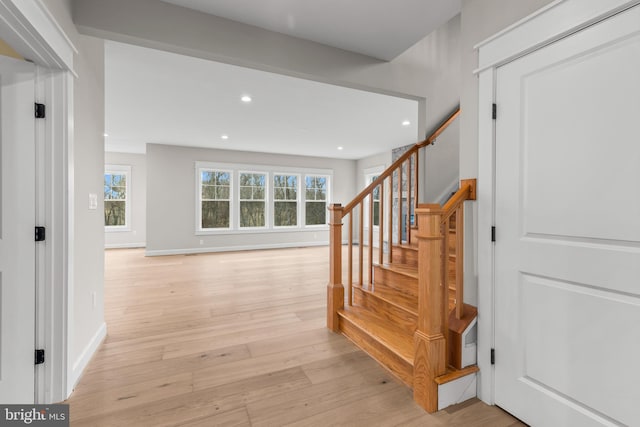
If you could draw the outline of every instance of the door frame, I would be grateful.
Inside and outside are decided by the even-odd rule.
[[[479,155],[478,192],[477,196],[478,216],[477,256],[478,276],[478,363],[480,370],[478,381],[478,397],[487,404],[493,405],[495,393],[495,370],[491,362],[491,351],[494,347],[495,327],[494,313],[495,299],[495,282],[494,269],[495,263],[494,244],[491,240],[491,227],[496,226],[496,239],[500,238],[499,225],[495,225],[495,202],[496,192],[495,169],[495,122],[492,118],[492,105],[495,101],[496,81],[497,69],[506,64],[620,12],[640,4],[640,0],[557,0],[474,46],[478,53],[478,67],[473,73],[479,78],[478,133]],[[495,361],[499,361],[499,353]]]
[[[35,92],[37,101],[46,105],[47,119],[36,122],[35,136],[36,142],[36,220],[47,227],[46,244],[37,244],[35,269],[36,277],[36,346],[46,350],[46,363],[35,367],[35,403],[51,403],[65,400],[69,395],[73,386],[69,376],[72,372],[67,355],[71,346],[69,328],[72,323],[71,299],[73,282],[73,171],[71,167],[73,158],[73,85],[74,81],[73,60],[77,50],[50,12],[41,1],[0,0],[0,37],[22,56],[36,64]]]

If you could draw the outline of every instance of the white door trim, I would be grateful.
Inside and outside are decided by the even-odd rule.
[[[36,84],[36,99],[46,105],[47,118],[36,125],[36,145],[38,170],[36,194],[36,216],[47,228],[46,244],[37,247],[36,276],[36,343],[46,349],[46,363],[36,369],[36,403],[50,403],[65,400],[72,391],[68,376],[71,371],[67,356],[71,344],[68,339],[68,327],[71,313],[68,309],[72,286],[73,198],[73,175],[69,165],[73,165],[73,104],[73,60],[76,48],[41,0],[0,0],[0,37],[21,55],[38,65],[38,74]]]
[[[490,238],[491,226],[495,225],[495,127],[492,118],[492,105],[495,101],[496,71],[498,67],[620,12],[636,5],[640,4],[640,0],[557,0],[529,16],[475,46],[479,51],[479,61],[478,68],[475,72],[479,78],[479,163],[477,204],[478,208],[478,310],[479,314],[478,331],[478,363],[480,370],[478,389],[478,397],[488,404],[494,404],[494,370],[490,360],[490,354],[494,344],[494,246]],[[499,227],[496,231],[496,239],[500,238]],[[498,105],[498,118],[500,113]]]

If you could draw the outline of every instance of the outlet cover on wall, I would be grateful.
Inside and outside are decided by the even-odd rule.
[[[93,193],[89,193],[89,209],[92,210],[96,210],[98,205],[97,194]]]

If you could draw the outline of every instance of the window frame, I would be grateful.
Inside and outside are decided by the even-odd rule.
[[[196,233],[208,234],[213,233],[229,231],[234,228],[234,218],[233,214],[234,210],[234,171],[230,169],[217,167],[213,164],[211,167],[205,166],[197,166],[196,169],[196,218]],[[202,228],[202,205],[203,201],[202,194],[202,172],[215,172],[228,173],[230,178],[229,191],[229,227],[223,228]]]
[[[213,235],[257,233],[288,232],[312,232],[330,229],[328,224],[305,225],[306,213],[306,180],[306,176],[321,176],[327,179],[326,208],[330,205],[332,198],[332,182],[334,173],[333,169],[326,169],[269,165],[243,164],[203,161],[194,161],[194,198],[195,214],[194,235]],[[202,170],[211,170],[222,171],[231,173],[231,195],[230,206],[231,214],[230,227],[222,229],[202,229],[201,224],[201,188],[200,178]],[[266,227],[239,227],[239,176],[240,172],[266,174],[267,178],[266,201]],[[273,226],[274,210],[273,175],[296,175],[300,176],[298,186],[298,226]]]
[[[293,172],[284,172],[274,171],[271,175],[271,180],[273,187],[271,200],[272,204],[272,220],[271,224],[274,230],[293,230],[301,228],[301,201],[302,197],[301,193],[302,183],[302,174]],[[296,184],[296,224],[287,226],[277,225],[275,223],[275,217],[276,219],[275,210],[276,202],[291,202],[291,200],[275,200],[275,194],[276,190],[275,183],[275,176],[295,176],[297,181]]]
[[[107,200],[115,200],[113,199],[106,199],[104,193],[104,177],[109,174],[114,175],[124,175],[126,180],[125,193],[125,225],[120,226],[116,225],[108,225],[104,224],[104,228],[105,232],[131,232],[131,192],[132,194],[131,188],[132,182],[131,177],[132,167],[129,165],[105,164],[103,176],[103,203]],[[104,218],[105,209],[104,204],[103,205],[102,214]]]
[[[327,174],[319,173],[304,173],[304,188],[302,192],[303,194],[303,213],[302,218],[304,219],[303,224],[303,228],[312,229],[327,228],[329,219],[328,211],[327,209],[331,202],[331,194],[332,176]],[[306,177],[319,177],[326,178],[326,188],[325,209],[325,215],[326,224],[307,224],[306,219],[306,204],[310,201],[307,201],[306,196],[306,192],[307,188],[306,183]],[[318,202],[313,200],[312,202]]]
[[[238,179],[237,182],[237,228],[240,230],[263,230],[268,228],[270,223],[269,220],[270,218],[268,206],[268,201],[270,200],[269,193],[269,186],[270,174],[269,172],[254,170],[237,170]],[[242,226],[241,217],[241,203],[244,201],[257,201],[254,199],[240,199],[241,187],[241,183],[240,176],[243,174],[264,175],[265,179],[264,194],[264,199],[262,199],[264,208],[264,226],[258,226],[252,227]]]

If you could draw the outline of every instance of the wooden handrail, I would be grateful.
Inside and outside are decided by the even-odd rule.
[[[475,178],[470,180],[462,180],[460,188],[445,204],[442,208],[443,212],[442,219],[443,223],[447,219],[454,214],[457,209],[464,201],[469,200],[476,200],[476,182]]]
[[[437,138],[461,113],[459,106],[447,119],[442,122],[430,136],[421,142],[417,143],[401,156],[375,180],[363,190],[349,203],[343,207],[343,215],[347,215],[372,192],[374,188],[383,183],[385,179],[392,175],[395,170],[403,165],[402,164],[420,149],[434,143]]]

